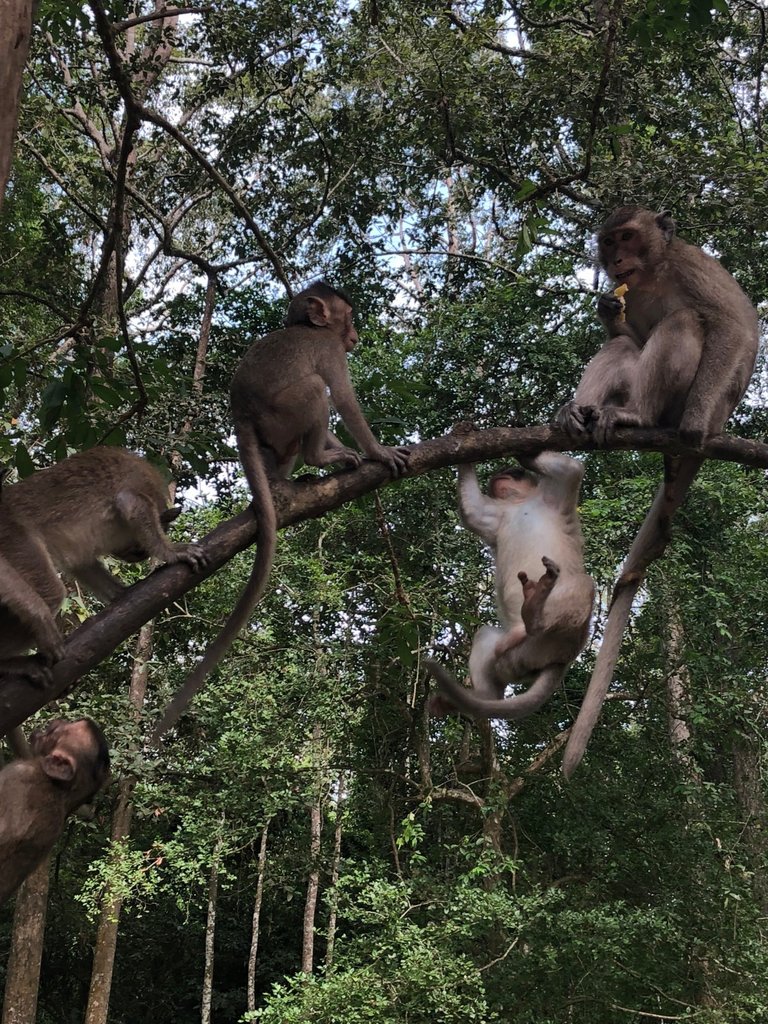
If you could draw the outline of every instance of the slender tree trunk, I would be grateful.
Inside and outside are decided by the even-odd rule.
[[[28,55],[33,23],[37,8],[37,0],[0,0],[0,210],[2,206],[11,166],[13,145],[17,128],[23,71]]]
[[[119,924],[123,900],[110,898],[108,893],[102,902],[95,946],[89,995],[84,1024],[107,1024]],[[129,694],[135,722],[140,723],[148,682],[148,665],[153,653],[154,619],[142,627],[136,645]],[[215,297],[215,278],[209,277],[193,376],[193,386],[198,393],[202,393],[203,382]],[[136,780],[130,776],[120,780],[116,809],[113,816],[111,837],[113,842],[121,842],[129,836],[132,823],[133,802],[132,795]],[[171,460],[174,471],[178,471],[182,459],[175,453]],[[182,435],[188,434],[193,426],[188,421],[182,428]],[[169,491],[170,502],[175,500],[175,484],[171,484]]]
[[[302,960],[301,972],[308,974],[313,973],[315,920],[319,888],[322,823],[322,806],[321,759],[322,731],[321,726],[316,723],[313,729],[313,738],[314,758],[318,775],[315,791],[315,796],[310,809],[310,870],[307,888],[303,925]]]
[[[3,1007],[2,1024],[35,1024],[48,897],[50,854],[29,876],[20,887],[16,896],[10,954],[8,959]]]
[[[665,645],[665,658],[667,666],[666,692],[667,724],[670,745],[674,756],[691,781],[700,779],[694,760],[690,757],[689,746],[692,737],[689,721],[691,705],[691,685],[690,674],[685,663],[684,629],[678,608],[673,599],[664,601],[667,626]]]
[[[252,922],[252,933],[248,964],[247,989],[247,1010],[251,1012],[255,1011],[255,974],[259,939],[260,917],[263,895],[263,889],[266,869],[267,841],[270,819],[265,822],[262,832],[258,858],[257,881]]]
[[[107,893],[102,901],[94,953],[88,1002],[83,1024],[107,1024],[122,899],[113,898]],[[139,723],[146,694],[148,678],[148,663],[152,653],[154,622],[148,622],[140,631],[135,650],[129,693],[134,721]],[[117,804],[113,815],[111,837],[113,843],[121,842],[129,836],[132,822],[133,803],[132,795],[136,779],[130,775],[120,780]]]
[[[201,1010],[201,1024],[210,1024],[212,1000],[214,964],[214,948],[216,913],[217,909],[219,865],[223,843],[223,817],[222,820],[222,833],[217,840],[212,859],[208,893],[208,907],[205,937],[205,958]]]
[[[733,757],[733,779],[736,796],[746,820],[744,837],[753,874],[752,886],[763,915],[768,917],[768,810],[764,787],[764,767],[761,756],[762,745],[755,736],[739,735],[734,744]]]
[[[343,771],[339,777],[336,796],[336,824],[334,836],[334,847],[330,882],[331,888],[330,907],[327,934],[327,941],[325,963],[327,971],[332,967],[334,950],[337,919],[338,897],[336,889],[339,877],[343,828],[343,817],[342,810],[345,798],[346,777]]]

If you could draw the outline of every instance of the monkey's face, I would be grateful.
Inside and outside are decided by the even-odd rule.
[[[639,209],[630,218],[618,224],[609,222],[610,227],[599,232],[598,241],[600,261],[607,274],[617,284],[626,283],[628,287],[653,286],[653,274],[657,267],[667,256],[667,248],[675,233],[675,224],[669,211],[657,215],[651,211]]]
[[[600,261],[609,277],[618,284],[625,283],[630,287],[639,284],[647,268],[648,247],[638,223],[630,221],[600,236],[599,243]]]
[[[360,339],[354,326],[353,319],[353,311],[352,307],[341,299],[337,299],[334,304],[334,308],[332,312],[333,324],[342,340],[346,352],[351,352]]]

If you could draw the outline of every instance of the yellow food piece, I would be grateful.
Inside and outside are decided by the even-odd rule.
[[[621,311],[618,317],[619,322],[625,322],[626,320],[625,308],[626,302],[624,296],[629,290],[627,283],[623,283],[613,290],[613,294],[621,301]]]

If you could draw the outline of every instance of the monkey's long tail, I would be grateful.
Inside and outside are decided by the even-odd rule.
[[[663,554],[669,541],[669,525],[672,517],[684,499],[703,460],[696,458],[684,458],[679,460],[665,459],[665,481],[658,489],[651,507],[629,551],[613,594],[602,642],[590,682],[577,718],[571,730],[563,760],[563,773],[568,780],[581,761],[592,733],[601,713],[602,707],[613,677],[624,633],[635,597],[649,565]]]
[[[250,447],[251,438],[237,434],[241,457],[254,498],[255,511],[258,517],[257,552],[248,582],[229,617],[218,635],[205,652],[202,659],[166,708],[152,735],[151,745],[156,746],[163,735],[172,727],[203,684],[207,675],[214,669],[251,617],[253,610],[264,592],[271,570],[276,548],[277,520],[268,479],[255,436],[251,439],[256,452]]]
[[[519,720],[526,718],[538,711],[557,689],[567,670],[567,665],[555,664],[542,669],[536,679],[525,692],[515,697],[489,700],[478,697],[471,689],[463,686],[440,664],[429,658],[423,663],[426,670],[435,678],[440,692],[459,710],[477,718],[493,718]]]

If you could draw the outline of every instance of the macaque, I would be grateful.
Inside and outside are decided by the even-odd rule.
[[[159,472],[146,460],[121,448],[97,447],[73,455],[48,468],[39,471],[19,483],[3,489],[0,504],[0,671],[18,671],[43,679],[52,664],[62,656],[63,642],[55,617],[66,592],[57,572],[67,572],[104,602],[115,600],[125,587],[98,559],[107,554],[130,563],[143,560],[152,555],[168,564],[184,560],[194,572],[206,565],[206,557],[198,544],[170,544],[165,533],[166,526],[178,515],[179,508],[167,509],[167,488]],[[37,648],[38,659],[20,657],[31,648]]]
[[[107,743],[99,727],[87,717],[72,721],[55,719],[29,736],[30,758],[16,758],[0,771],[0,904],[4,903],[50,851],[63,829],[67,816],[97,793],[109,778],[110,761]]]
[[[495,474],[490,480],[488,497],[482,493],[473,466],[459,466],[459,506],[464,525],[479,535],[495,552],[497,611],[504,629],[482,626],[474,637],[468,665],[472,689],[463,687],[437,663],[429,660],[425,665],[437,681],[439,693],[431,699],[430,711],[438,716],[457,709],[479,718],[523,719],[538,710],[557,689],[569,666],[586,645],[594,597],[594,582],[584,571],[582,534],[576,506],[584,469],[577,460],[556,452],[543,452],[534,458],[518,459],[525,468],[510,468]],[[507,683],[535,677],[524,694],[504,699]]]
[[[321,467],[336,464],[358,467],[365,458],[383,463],[395,477],[407,470],[409,448],[384,446],[376,440],[360,408],[350,380],[347,357],[359,340],[353,321],[353,307],[346,294],[319,280],[294,297],[289,306],[285,327],[262,338],[249,348],[232,377],[230,392],[232,414],[241,462],[250,488],[258,521],[257,552],[249,582],[225,625],[166,710],[154,733],[155,741],[172,726],[249,619],[266,586],[276,548],[276,519],[269,480],[289,477],[299,455],[307,465]],[[345,446],[329,429],[329,399],[363,453]]]
[[[597,311],[609,337],[586,368],[572,400],[560,409],[555,422],[575,438],[592,437],[600,445],[611,441],[618,427],[677,427],[684,444],[698,449],[713,435],[719,433],[747,388],[754,366],[758,344],[757,311],[731,275],[713,257],[675,237],[675,225],[668,211],[660,214],[635,206],[616,209],[598,232],[599,262],[611,280],[628,288],[623,298],[609,292],[599,297]],[[649,564],[664,551],[671,517],[682,502],[703,460],[697,456],[665,459],[665,480],[629,552],[615,589],[601,647],[583,705],[569,737],[563,768],[567,778],[580,762],[610,684],[631,605]]]

